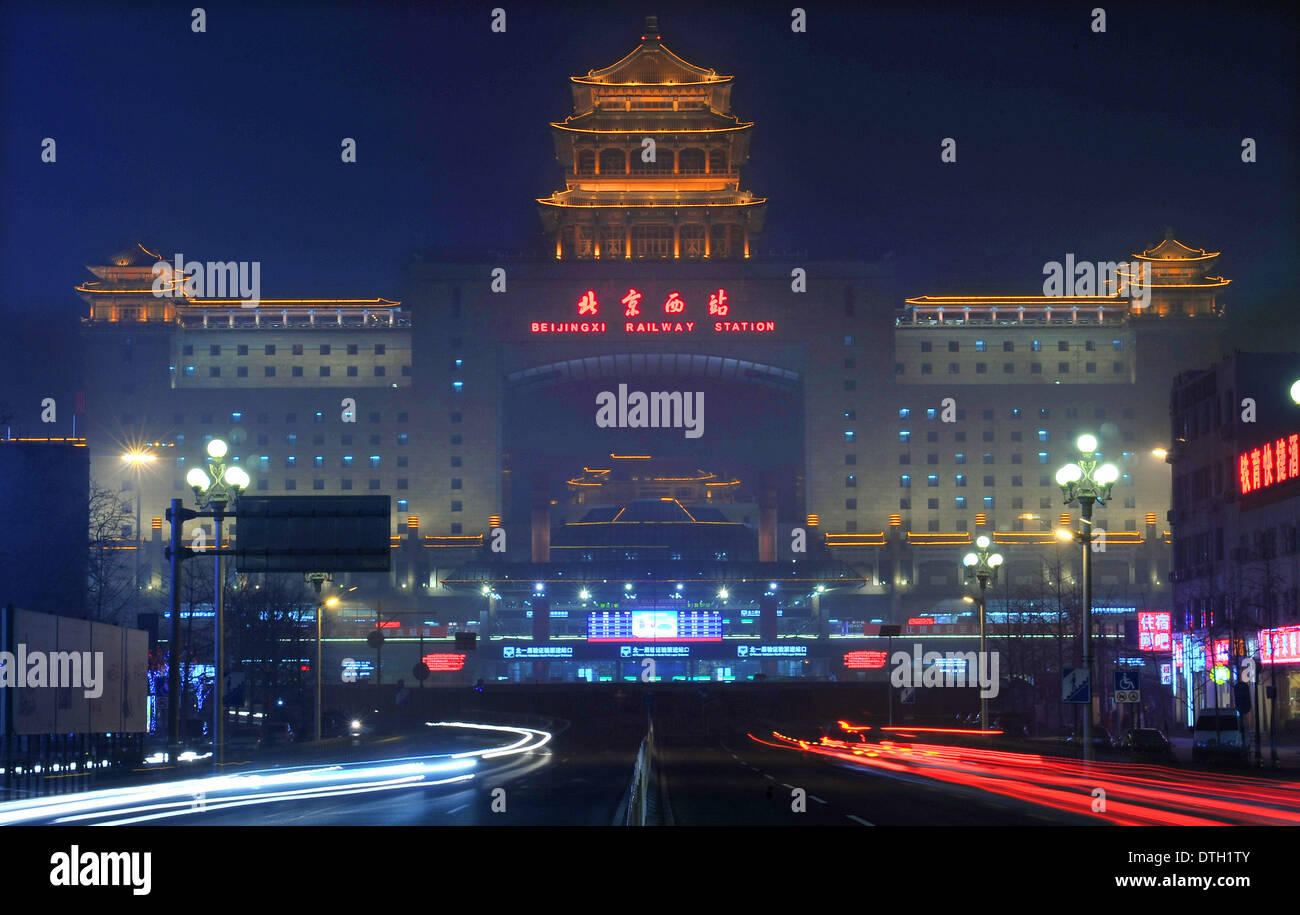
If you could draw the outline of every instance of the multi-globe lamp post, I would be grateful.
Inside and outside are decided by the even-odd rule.
[[[227,466],[224,462],[228,448],[222,439],[211,439],[206,448],[211,461],[209,471],[196,467],[187,472],[186,480],[194,492],[196,504],[214,519],[215,546],[214,551],[214,684],[213,692],[214,708],[213,750],[215,759],[220,763],[224,747],[225,710],[224,705],[224,584],[222,562],[222,525],[227,513],[234,515],[239,495],[249,486],[250,479],[247,473],[237,465]]]
[[[1094,505],[1103,506],[1110,497],[1112,486],[1119,477],[1119,469],[1113,464],[1100,462],[1097,437],[1083,433],[1075,442],[1080,455],[1078,461],[1065,464],[1056,471],[1056,481],[1061,488],[1066,506],[1078,504],[1081,510],[1081,530],[1074,534],[1074,539],[1083,545],[1082,571],[1083,603],[1081,618],[1083,661],[1089,684],[1089,701],[1084,715],[1083,730],[1084,760],[1090,762],[1095,758],[1092,740],[1093,716],[1091,697],[1094,684],[1092,630],[1092,570],[1091,559],[1093,536],[1092,514]]]
[[[975,542],[976,550],[968,553],[962,558],[968,580],[973,579],[978,583],[979,591],[978,606],[980,634],[980,663],[984,665],[986,654],[986,612],[985,593],[989,583],[996,580],[997,571],[1004,561],[1003,556],[999,553],[991,551],[992,541],[987,535],[980,535]],[[989,730],[989,718],[988,697],[981,693],[981,702],[980,725],[982,730]]]

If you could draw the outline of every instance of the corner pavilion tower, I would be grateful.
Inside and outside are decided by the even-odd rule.
[[[657,260],[748,259],[754,240],[761,231],[765,199],[740,189],[740,167],[747,162],[752,122],[743,122],[729,112],[732,78],[687,62],[662,45],[655,17],[648,17],[640,45],[612,66],[571,77],[575,114],[552,124],[557,157],[564,169],[565,188],[539,200],[544,228],[554,241],[555,259]]]

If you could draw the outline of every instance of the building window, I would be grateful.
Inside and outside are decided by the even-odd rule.
[[[347,446],[351,446],[354,442],[354,436],[351,434],[345,434],[341,436],[341,444]]]
[[[932,352],[932,343],[929,341],[923,341],[920,348],[922,352]]]
[[[404,446],[408,444],[409,440],[409,433],[398,433],[396,437],[397,443],[400,446]],[[453,436],[453,444],[458,444],[459,436]]]
[[[398,478],[397,483],[397,488],[400,490],[404,490],[408,489],[408,478]]]
[[[976,363],[976,370],[977,374],[982,374],[987,372],[987,363]]]
[[[237,345],[237,355],[242,356],[248,355],[248,349],[249,349],[247,345]]]
[[[856,410],[845,410],[843,413],[843,419],[851,421],[856,421]]]
[[[909,442],[911,433],[907,430],[901,430],[899,433],[899,442]]]
[[[300,356],[304,354],[304,344],[292,344],[292,354],[296,356]]]
[[[313,490],[318,491],[324,490],[324,479],[313,479]]]
[[[1022,442],[1023,434],[1021,430],[1013,430],[1010,434],[1010,439],[1012,443],[1017,443]]]
[[[350,455],[346,455],[341,458],[341,466],[346,467],[351,467],[354,462],[354,457]]]
[[[1085,350],[1090,352],[1096,350],[1095,341],[1089,340],[1085,342]]]
[[[1009,340],[1003,342],[1002,348],[1004,352],[1014,352],[1014,342]]]
[[[369,465],[374,468],[378,468],[381,464],[381,456],[377,455],[370,455],[369,458]]]
[[[264,348],[264,355],[276,355],[276,346],[273,344],[267,344]]]
[[[450,504],[450,510],[453,512],[461,512],[463,509],[463,503],[460,501],[452,501]]]
[[[958,363],[948,363],[948,374],[958,374],[960,370],[960,367]]]
[[[966,476],[963,474],[956,474],[955,479],[955,485],[960,488],[964,488],[966,485]]]
[[[372,491],[376,491],[380,489],[380,479],[376,478],[370,478],[368,482],[369,488]]]
[[[324,467],[324,458],[321,454],[313,457],[313,467]]]
[[[1031,363],[1031,374],[1041,374],[1042,370],[1042,364],[1038,362],[1033,362],[1035,363]]]
[[[855,432],[852,430],[845,430],[843,434],[844,434],[844,440],[847,442],[853,442],[855,439]]]
[[[910,465],[910,453],[901,453],[899,456],[899,465]]]
[[[905,367],[903,363],[895,363],[894,369],[895,375],[900,375],[905,374]]]
[[[297,437],[295,433],[290,433],[285,435],[286,444],[293,447],[296,443]]]
[[[982,440],[985,442],[995,442],[995,434],[994,430],[987,430],[987,429],[982,432]]]
[[[1125,371],[1125,367],[1123,362],[1117,361],[1113,363],[1113,374],[1121,374]]]
[[[330,366],[321,366],[319,370],[320,377],[330,377]]]
[[[453,423],[461,423],[463,420],[463,414],[459,412],[454,412],[450,414],[450,421]]]
[[[1005,374],[1014,374],[1014,363],[1004,363],[1004,367],[1003,369]]]
[[[219,366],[209,366],[209,377],[220,377],[221,373],[221,370]]]
[[[1031,343],[1031,352],[1041,352],[1041,341],[1037,340],[1033,340]]]
[[[992,475],[984,475],[983,480],[983,485],[986,487],[995,487],[995,477]]]
[[[238,366],[237,369],[237,377],[248,377],[248,370],[247,366]]]
[[[991,509],[995,507],[995,501],[993,496],[983,496],[983,505],[985,509]]]
[[[845,499],[845,510],[857,510],[857,501],[855,498]]]
[[[938,457],[937,453],[928,453],[927,456],[927,461],[926,461],[928,465],[938,465]]]
[[[1011,481],[1012,487],[1023,487],[1023,476],[1012,476]]]
[[[948,352],[959,352],[959,341],[948,341]]]
[[[265,366],[264,369],[264,377],[275,377],[276,373],[276,370],[274,366]]]
[[[910,498],[901,498],[899,501],[899,506],[900,510],[905,511],[910,511]]]
[[[938,484],[938,476],[935,474],[928,474],[927,477],[927,486],[933,488],[937,488]]]
[[[849,379],[843,382],[845,390],[856,390],[856,384],[855,380]],[[459,382],[453,382],[453,387],[461,383]],[[459,388],[455,389],[459,391]]]
[[[452,478],[450,482],[450,489],[455,490],[459,490],[463,488],[463,480],[460,478]]]
[[[932,374],[932,365],[929,363],[923,363],[921,367],[921,373],[927,375]]]
[[[910,417],[910,408],[899,408],[898,414],[900,419],[904,419]]]
[[[321,344],[319,348],[319,355],[331,355],[331,348],[330,344]]]
[[[286,456],[285,461],[285,466],[290,468],[296,466],[296,456]]]
[[[930,510],[939,510],[939,498],[929,498],[927,501],[927,508]]]
[[[1047,464],[1049,461],[1049,453],[1045,451],[1041,451],[1037,453],[1038,463],[1043,464]]]
[[[975,343],[975,350],[978,352],[986,352],[986,341],[982,340],[976,340]]]
[[[1011,455],[1011,464],[1016,465],[1022,464],[1023,460],[1023,455],[1019,453],[1015,453]]]
[[[194,348],[192,344],[187,344],[182,347],[182,355],[187,355],[185,356],[193,355]]]
[[[955,506],[957,510],[965,510],[967,506],[967,501],[965,496],[955,497]]]
[[[853,346],[855,342],[855,339],[853,335],[845,335],[843,338],[843,346]]]
[[[1119,339],[1113,339],[1112,342],[1112,346],[1114,351],[1122,351],[1124,347],[1123,346],[1123,341]]]
[[[352,490],[352,480],[349,478],[340,480],[340,489],[346,491]]]
[[[408,509],[409,501],[405,499],[398,499],[397,502],[397,508],[399,512],[406,512]]]
[[[927,431],[926,436],[927,442],[934,443],[938,443],[938,435],[937,431]]]
[[[374,355],[386,355],[386,348],[385,344],[379,343],[374,345]]]
[[[293,366],[291,372],[292,377],[303,377],[303,367],[299,366]]]
[[[450,436],[450,445],[457,446],[463,444],[463,436],[460,434],[454,434]],[[399,441],[399,444],[404,444],[404,442]]]
[[[268,482],[265,478],[261,478],[257,480],[257,491],[266,491],[269,489]]]
[[[983,463],[986,465],[991,465],[995,463],[994,457],[993,453],[983,453]]]
[[[1058,341],[1058,351],[1065,352],[1069,352],[1069,346],[1067,341],[1061,340],[1063,341]]]
[[[284,487],[285,490],[296,490],[296,479],[286,479]]]
[[[1063,374],[1068,373],[1070,368],[1069,363],[1065,362],[1059,362],[1058,365],[1058,373]]]
[[[385,366],[380,365],[374,367],[374,377],[384,377],[386,374],[386,370]]]
[[[911,476],[908,474],[900,475],[900,487],[905,488],[910,488],[911,482]]]

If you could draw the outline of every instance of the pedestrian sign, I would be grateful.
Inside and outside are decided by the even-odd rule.
[[[1114,694],[1116,703],[1140,703],[1140,682],[1137,674],[1130,671],[1115,671],[1114,675]]]
[[[1088,668],[1064,668],[1062,672],[1062,701],[1068,703],[1087,703],[1091,701],[1090,679]]]
[[[910,687],[902,687],[901,692],[900,704],[915,704],[916,691],[914,686]]]

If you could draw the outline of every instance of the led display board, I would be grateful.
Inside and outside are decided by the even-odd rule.
[[[461,671],[464,667],[466,655],[462,653],[431,653],[425,655],[422,659],[427,668],[433,672]]]
[[[681,641],[720,641],[723,635],[721,613],[715,611],[637,610],[594,613],[588,614],[588,642],[660,640]]]
[[[873,650],[847,652],[843,657],[844,666],[849,669],[880,669],[885,666],[888,652]]]

